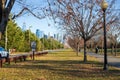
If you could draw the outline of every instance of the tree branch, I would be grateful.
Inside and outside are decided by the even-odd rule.
[[[41,19],[45,18],[45,16],[41,16],[37,15],[30,10],[29,8],[25,7],[18,13],[18,14],[13,16],[12,19],[14,19],[18,17],[23,14],[24,11],[27,11],[35,17],[39,19]]]

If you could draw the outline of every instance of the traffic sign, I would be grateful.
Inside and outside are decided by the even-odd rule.
[[[32,49],[36,49],[36,42],[34,41],[31,42],[31,47]]]

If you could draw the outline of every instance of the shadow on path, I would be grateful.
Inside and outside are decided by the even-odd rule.
[[[108,60],[108,65],[110,65],[115,67],[120,68],[120,58],[119,58],[112,56],[107,56]],[[96,57],[100,62],[104,62],[104,55],[97,54],[93,53],[88,53],[88,55]]]

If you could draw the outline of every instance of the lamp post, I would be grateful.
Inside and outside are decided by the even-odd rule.
[[[104,33],[104,65],[103,70],[107,70],[108,68],[107,55],[107,46],[106,33],[106,18],[105,20],[106,14],[106,10],[108,6],[108,3],[104,0],[103,0],[101,6],[101,7],[103,11],[103,16],[104,26],[103,24],[104,29],[103,27]]]

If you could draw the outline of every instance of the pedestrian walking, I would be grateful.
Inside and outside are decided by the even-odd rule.
[[[98,47],[95,48],[95,52],[97,55],[98,51]]]

